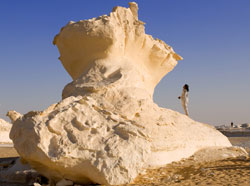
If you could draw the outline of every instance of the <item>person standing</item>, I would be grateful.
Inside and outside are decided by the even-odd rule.
[[[182,106],[186,115],[189,116],[188,108],[188,104],[189,98],[188,100],[189,85],[185,84],[183,87],[182,95],[177,98],[180,99],[182,104]]]

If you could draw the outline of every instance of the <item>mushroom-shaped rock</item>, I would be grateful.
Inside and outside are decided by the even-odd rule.
[[[110,75],[117,70],[115,67],[129,66],[139,72],[138,78],[140,82],[143,83],[147,90],[152,94],[155,87],[165,74],[171,71],[176,65],[178,60],[182,59],[171,47],[162,41],[154,38],[152,36],[145,34],[143,21],[138,20],[138,14],[137,16],[138,7],[136,3],[130,3],[130,8],[115,7],[109,16],[105,15],[88,20],[84,20],[77,22],[71,22],[61,29],[60,33],[55,38],[53,43],[57,46],[61,55],[59,58],[67,71],[74,80],[78,79],[81,75],[94,65],[97,63],[101,63],[109,69],[109,73],[106,72],[106,75]],[[130,83],[134,86],[133,82]]]
[[[230,147],[231,145],[227,138],[211,126],[197,122],[182,114],[168,109],[158,107],[152,100],[154,88],[164,75],[171,71],[182,58],[169,46],[161,40],[156,39],[144,33],[144,23],[138,20],[137,12],[138,8],[136,3],[130,3],[130,8],[115,7],[109,16],[105,15],[100,17],[67,24],[54,39],[54,44],[58,47],[62,64],[74,80],[63,89],[63,100],[43,111],[25,115],[16,121],[13,126],[10,135],[19,154],[38,171],[56,183],[63,179],[73,181],[77,183],[84,184],[93,182],[108,185],[113,185],[129,183],[144,169],[151,167],[158,167],[193,155],[196,151],[208,147]]]

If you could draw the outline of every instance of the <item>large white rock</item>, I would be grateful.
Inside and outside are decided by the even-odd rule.
[[[9,135],[12,125],[6,121],[0,118],[0,144],[3,143],[1,144],[6,143],[12,143],[12,141],[9,137]]]
[[[173,49],[162,41],[144,33],[144,24],[138,20],[137,9],[137,4],[130,2],[130,8],[115,7],[109,16],[105,15],[100,17],[75,23],[71,22],[61,29],[60,33],[55,37],[54,42],[59,49],[61,55],[60,59],[74,81],[66,86],[63,91],[63,100],[41,112],[31,112],[17,119],[14,123],[10,136],[18,153],[35,169],[55,182],[65,179],[84,184],[92,182],[109,185],[129,183],[145,168],[156,167],[191,156],[198,150],[209,147],[230,147],[231,145],[227,138],[211,126],[197,122],[186,116],[171,110],[158,107],[152,100],[154,88],[163,76],[174,68],[178,60],[183,59],[173,51]]]

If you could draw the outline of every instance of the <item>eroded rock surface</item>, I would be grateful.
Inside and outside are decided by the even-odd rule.
[[[19,154],[35,169],[55,182],[65,179],[84,184],[92,182],[109,185],[129,183],[144,169],[151,167],[158,167],[193,155],[196,151],[208,147],[230,147],[231,145],[227,138],[211,126],[197,122],[182,114],[168,109],[158,107],[152,100],[154,88],[163,76],[174,68],[178,60],[182,59],[173,49],[162,41],[144,33],[144,23],[138,20],[137,3],[130,3],[130,8],[115,7],[109,16],[105,15],[97,18],[70,23],[61,29],[60,33],[55,37],[54,42],[61,54],[60,59],[63,65],[74,80],[63,89],[62,101],[41,112],[31,112],[19,118],[15,121],[10,135]]]

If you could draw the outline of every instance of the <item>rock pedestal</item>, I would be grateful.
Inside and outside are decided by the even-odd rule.
[[[97,18],[75,22],[69,22],[54,39],[54,43],[59,49],[61,63],[74,80],[63,88],[62,101],[41,112],[31,112],[17,119],[14,123],[10,136],[18,153],[34,168],[42,174],[52,180],[58,181],[64,179],[83,184],[92,182],[101,184],[112,185],[130,183],[143,169],[162,166],[173,161],[177,161],[192,155],[198,150],[209,147],[230,147],[231,145],[227,138],[211,126],[197,122],[182,114],[168,109],[158,107],[152,100],[154,88],[164,75],[171,71],[182,58],[168,45],[162,41],[144,33],[144,23],[138,20],[138,8],[136,3],[130,3],[130,8],[115,7],[109,16],[105,15]]]

